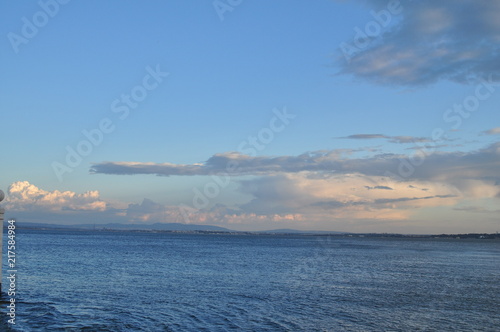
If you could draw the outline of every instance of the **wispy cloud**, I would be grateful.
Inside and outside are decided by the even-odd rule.
[[[387,139],[390,143],[394,143],[403,144],[408,143],[431,142],[432,140],[428,138],[423,137],[405,136],[391,136],[380,134],[356,134],[343,137],[338,137],[341,139],[354,139],[358,140],[379,139]]]
[[[376,204],[383,204],[401,202],[405,202],[419,200],[425,200],[439,198],[453,198],[458,196],[456,195],[434,195],[434,196],[414,197],[410,197],[390,198],[389,199],[385,198],[377,199],[373,202]]]
[[[500,213],[500,209],[494,209],[496,210],[488,209],[483,207],[475,206],[466,206],[462,207],[457,207],[453,210],[465,212],[479,213],[494,214],[498,214]]]
[[[500,135],[500,127],[495,127],[497,128],[493,128],[489,130],[483,132],[483,134],[488,135]]]
[[[376,189],[381,190],[393,190],[393,188],[386,186],[382,186],[378,185],[376,186],[366,186],[364,187],[368,190],[372,190]]]
[[[422,144],[424,145],[419,145],[405,148],[405,150],[421,150],[424,148],[438,149],[441,148],[460,147],[462,147],[465,145],[461,144],[428,144],[430,145]]]
[[[387,138],[387,136],[386,135],[378,134],[353,134],[355,135],[350,135],[345,137],[341,137],[339,138],[352,139],[374,139]]]
[[[500,74],[500,64],[498,57],[500,50],[500,2],[487,0],[469,0],[439,1],[430,0],[408,1],[402,0],[401,4],[403,8],[402,17],[398,22],[360,53],[354,56],[349,63],[341,56],[338,60],[342,73],[351,74],[360,78],[384,84],[410,86],[430,84],[442,80],[447,80],[464,83],[480,78],[485,78],[492,75],[496,77]],[[387,1],[371,0],[373,1],[362,1],[377,11],[387,6]]]

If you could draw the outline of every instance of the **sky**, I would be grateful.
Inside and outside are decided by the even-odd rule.
[[[496,232],[500,230],[500,1],[483,0],[351,0],[256,0],[98,1],[39,0],[0,2],[0,73],[0,102],[2,142],[0,187],[6,194],[6,217],[20,221],[62,224],[175,222],[214,225],[245,231],[287,229],[424,234],[438,233]]]

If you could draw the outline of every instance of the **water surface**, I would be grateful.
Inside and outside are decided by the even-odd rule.
[[[17,331],[347,331],[497,331],[500,324],[500,241],[477,240],[346,238],[320,236],[230,235],[111,232],[89,232],[50,230],[18,230]]]

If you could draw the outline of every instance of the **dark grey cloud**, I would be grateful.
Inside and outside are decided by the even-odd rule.
[[[377,189],[382,190],[393,190],[393,188],[386,186],[365,186],[366,189],[371,190]]]
[[[442,1],[428,0],[411,1],[401,0],[401,11],[391,17],[391,22],[370,37],[368,32],[363,45],[359,39],[357,50],[350,55],[348,62],[343,54],[337,59],[342,74],[350,74],[362,79],[383,84],[409,86],[424,85],[443,80],[448,80],[463,83],[475,82],[480,78],[497,78],[500,74],[500,2],[493,0],[446,0]],[[387,9],[389,1],[372,0],[368,1],[358,0],[369,6],[369,10],[376,12]],[[345,39],[351,46],[356,47],[354,35]],[[366,34],[366,24],[361,24],[357,27]]]

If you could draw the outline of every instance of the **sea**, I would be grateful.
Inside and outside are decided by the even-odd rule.
[[[56,230],[20,230],[16,232],[15,324],[9,323],[8,269],[6,251],[7,239],[4,231],[3,277],[0,330],[5,331],[307,331],[500,331],[500,241],[483,239],[384,238],[298,235],[208,234]]]

